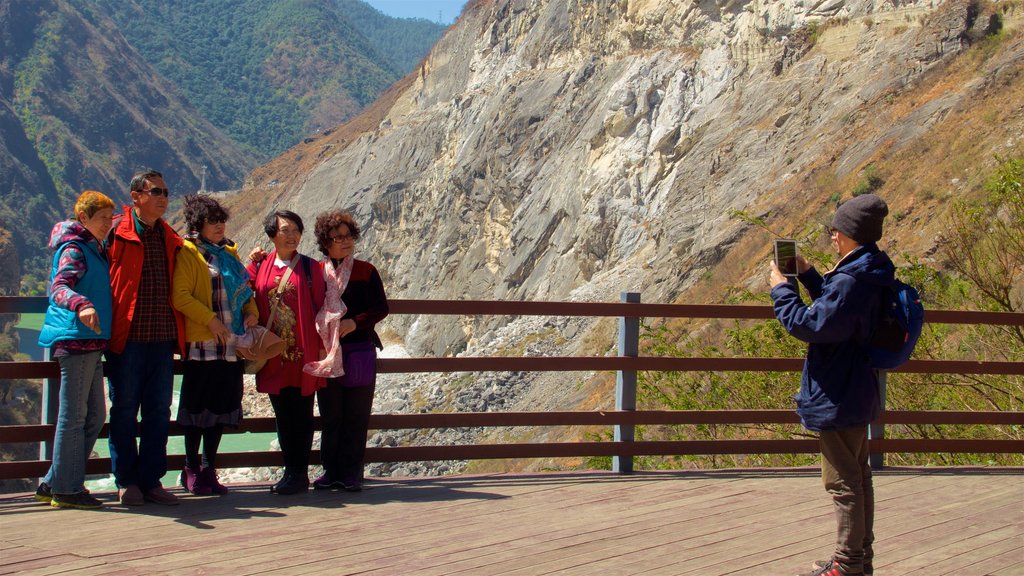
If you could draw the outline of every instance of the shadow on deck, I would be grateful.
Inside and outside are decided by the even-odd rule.
[[[0,496],[0,574],[188,574],[533,575],[734,575],[795,574],[829,554],[835,536],[832,510],[816,469],[643,472],[628,476],[597,472],[372,479],[363,493],[315,492],[293,496],[273,496],[264,485],[232,486],[232,493],[222,497],[184,496],[179,507],[144,506],[133,510],[116,504],[113,493],[97,495],[108,504],[99,511],[56,510],[35,502],[31,494]],[[951,468],[947,469],[889,468],[876,473],[876,574],[979,575],[1024,575],[1024,469]]]

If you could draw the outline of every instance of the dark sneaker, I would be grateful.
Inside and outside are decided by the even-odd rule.
[[[227,494],[230,490],[218,481],[216,470],[210,466],[202,469],[199,474],[201,483],[212,491],[213,494],[222,495]]]
[[[159,485],[143,493],[144,501],[170,506],[179,504],[179,500],[177,496],[169,492],[161,486]]]
[[[50,505],[56,508],[91,509],[97,509],[102,507],[102,502],[94,497],[87,491],[65,495],[53,493]]]
[[[864,576],[873,576],[873,564],[869,561],[864,564],[863,568],[863,572]],[[819,570],[823,567],[829,564],[832,560],[818,560],[812,564],[812,569]]]
[[[45,482],[40,482],[40,483],[34,496],[35,500],[42,503],[50,504],[52,499],[52,491],[50,486]]]
[[[325,473],[313,481],[312,485],[315,490],[331,490],[344,488],[342,482],[337,480],[332,479],[330,475]]]
[[[863,572],[853,573],[846,572],[840,568],[839,564],[833,559],[827,561],[825,565],[819,566],[813,571],[804,574],[801,576],[863,576]]]

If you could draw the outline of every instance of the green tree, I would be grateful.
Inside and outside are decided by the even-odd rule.
[[[1024,270],[1024,158],[1004,160],[985,185],[986,196],[978,201],[961,200],[951,210],[940,246],[946,268],[935,269],[907,255],[901,255],[909,264],[898,271],[899,278],[919,288],[927,309],[973,309],[1014,312],[1021,311]],[[799,373],[751,373],[643,372],[638,377],[638,406],[642,409],[700,410],[705,409],[776,409],[793,407],[789,397],[799,388]],[[664,324],[644,327],[641,355],[686,356],[800,357],[805,354],[804,344],[789,336],[776,320],[761,322],[735,322],[731,325]],[[887,408],[893,410],[1024,411],[1024,379],[1018,376],[894,374],[888,374]],[[1024,335],[1018,326],[963,326],[927,324],[914,354],[915,358],[1024,361]],[[709,440],[731,438],[792,438],[806,435],[797,427],[776,425],[746,426],[688,426],[638,427],[637,439]],[[716,466],[794,465],[814,462],[814,455],[757,455],[730,457],[715,456],[638,458],[637,468]],[[900,425],[887,428],[887,438],[1024,438],[1024,426]],[[886,458],[890,464],[924,465],[1023,465],[1024,454],[891,454]],[[820,229],[811,229],[800,235],[803,253],[813,260],[830,267],[834,259],[819,247]],[[733,216],[773,234],[765,220],[737,212]],[[764,297],[745,293],[739,299],[764,301]],[[607,466],[606,459],[594,459],[590,464]]]

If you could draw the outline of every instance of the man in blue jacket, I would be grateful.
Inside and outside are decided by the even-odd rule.
[[[822,460],[822,477],[825,488],[832,497],[837,521],[837,544],[832,559],[816,564],[815,569],[804,576],[856,576],[872,574],[874,495],[870,468],[868,464],[868,424],[879,415],[880,405],[878,374],[870,365],[865,347],[876,325],[883,287],[893,283],[895,268],[888,256],[875,244],[881,239],[883,221],[888,212],[887,204],[876,195],[866,194],[847,201],[837,209],[830,227],[831,241],[839,256],[839,263],[822,276],[802,258],[798,258],[798,278],[810,295],[812,303],[806,306],[794,285],[790,285],[772,261],[770,282],[775,314],[789,334],[809,344],[797,402],[797,411],[805,428],[818,433]]]

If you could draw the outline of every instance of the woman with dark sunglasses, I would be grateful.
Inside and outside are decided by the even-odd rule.
[[[225,494],[229,490],[217,479],[215,459],[225,426],[238,426],[242,416],[243,373],[244,361],[236,353],[237,336],[243,335],[246,328],[257,323],[258,313],[246,268],[239,260],[234,243],[225,236],[228,213],[215,199],[204,195],[191,195],[184,198],[184,213],[188,231],[184,238],[184,245],[177,255],[172,288],[173,306],[185,316],[185,345],[183,353],[182,380],[177,420],[184,430],[186,463],[181,475],[181,484],[188,491],[196,495]]]

